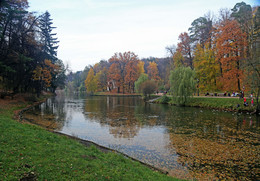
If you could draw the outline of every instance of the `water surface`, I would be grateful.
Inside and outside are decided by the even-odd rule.
[[[244,180],[248,179],[253,180],[259,178],[259,155],[260,151],[259,144],[259,118],[248,114],[241,114],[196,108],[188,108],[145,103],[138,97],[106,97],[102,96],[88,97],[67,97],[57,96],[57,97],[49,99],[44,103],[25,113],[24,117],[34,123],[60,132],[78,137],[82,139],[89,140],[101,145],[117,150],[151,165],[168,171],[170,175],[180,178],[195,178],[199,180],[220,178]]]

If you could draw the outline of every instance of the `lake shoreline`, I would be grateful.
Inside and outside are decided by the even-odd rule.
[[[0,176],[0,180],[5,179],[38,179],[51,178],[55,180],[63,178],[80,178],[84,180],[92,180],[96,178],[98,180],[108,178],[120,179],[121,178],[133,178],[136,180],[145,177],[149,180],[174,180],[173,177],[166,176],[166,172],[147,164],[145,164],[126,155],[108,148],[98,145],[93,142],[79,139],[79,138],[48,130],[40,126],[24,121],[22,116],[23,112],[28,110],[44,102],[48,97],[45,96],[33,102],[22,100],[22,98],[9,100],[10,99],[0,100],[0,128],[4,130],[0,143],[6,145],[1,151],[3,155],[6,159],[2,160],[3,167],[0,169],[3,175]],[[92,160],[103,160],[103,163],[96,162],[94,167],[101,167],[91,171],[94,173],[85,173],[85,169],[76,163],[91,159],[84,164],[87,165],[91,165]],[[130,174],[126,174],[125,167]],[[48,150],[52,150],[50,155]],[[71,155],[67,159],[67,154]],[[114,171],[116,171],[117,175],[114,175]],[[52,154],[55,157],[53,161]],[[106,169],[103,172],[101,168]],[[24,166],[18,166],[22,164]],[[67,165],[73,165],[73,167]],[[19,171],[16,169],[19,167]],[[81,173],[80,175],[76,173]]]
[[[123,155],[123,156],[128,158],[132,160],[140,163],[153,170],[161,173],[167,175],[168,173],[168,172],[159,168],[153,167],[155,166],[150,165],[132,157],[128,156],[128,155],[116,150],[103,146],[89,140],[81,139],[75,136],[73,136],[63,133],[59,132],[49,129],[46,128],[46,130],[55,134],[65,136],[69,138],[77,141],[85,146],[89,147],[93,145],[101,151],[105,153],[111,152]],[[36,106],[41,104],[46,101],[46,99],[49,97],[45,97],[44,99],[34,103],[16,112],[14,117],[18,120],[23,123],[27,123],[39,126],[43,128],[41,125],[33,123],[32,121],[28,120],[25,118],[23,118],[23,113],[31,109]],[[125,96],[128,97],[130,96]],[[113,96],[112,94],[111,96]]]
[[[256,106],[253,106],[253,107],[250,105],[245,107],[243,104],[243,100],[238,98],[220,97],[193,97],[182,107],[193,107],[210,109],[214,109],[219,110],[232,112],[245,113],[256,114]],[[168,96],[166,96],[170,99],[166,102],[163,102],[163,95],[162,97],[150,103],[163,104],[167,104],[169,105],[180,106],[175,102]]]
[[[232,178],[237,177],[244,178],[246,169],[243,165],[250,164],[252,168],[257,169],[255,166],[256,161],[249,162],[251,159],[256,158],[256,153],[249,152],[256,145],[258,119],[253,116],[244,114],[236,114],[225,111],[192,108],[186,107],[150,104],[138,97],[81,96],[71,96],[67,97],[63,95],[48,99],[45,103],[24,113],[24,118],[43,127],[54,130],[58,132],[85,140],[89,140],[100,145],[122,152],[130,156],[161,169],[168,171],[170,176],[181,178],[201,178],[201,171],[196,169],[201,167],[206,171],[203,177],[206,178],[210,177],[214,178],[220,175]],[[239,150],[237,156],[241,155],[240,152],[245,153],[241,162],[237,163],[236,159],[227,163],[231,164],[231,169],[225,170],[225,168],[230,168],[230,165],[223,165],[223,167],[214,170],[217,165],[230,159],[226,153],[221,154],[211,149],[211,147],[220,147],[220,150],[228,150],[233,153]],[[242,165],[239,174],[232,168],[237,164]],[[250,178],[254,178],[254,172],[248,171]],[[220,154],[219,159],[215,159],[214,154]],[[219,145],[218,139],[221,139],[224,144]],[[210,167],[205,167],[205,163],[210,164]],[[193,153],[194,148],[199,151]],[[204,149],[209,150],[209,152],[203,152]],[[194,145],[189,144],[193,142],[197,143]],[[197,155],[194,160],[193,154]],[[231,140],[237,140],[235,143]],[[87,145],[91,142],[85,142]],[[211,161],[207,160],[212,157]],[[215,98],[211,101],[215,102]]]
[[[195,97],[191,97],[192,101],[188,102],[184,107],[193,107],[200,108],[213,109],[231,112],[246,113],[255,114],[259,115],[256,112],[256,106],[252,107],[249,103],[246,107],[243,104],[243,99],[241,99],[237,97],[215,97],[197,96],[193,96]],[[166,104],[176,106],[180,106],[172,100],[171,100],[167,102],[162,102],[163,95],[159,95],[153,94],[146,101],[147,103]],[[121,97],[143,97],[139,94],[104,94],[100,93],[102,94],[96,94],[93,96],[102,96]],[[214,103],[215,100],[220,100],[221,104],[220,106]],[[170,96],[166,96],[170,99],[171,99]],[[154,98],[158,98],[159,99],[154,99]],[[233,104],[231,103],[229,102],[233,102]],[[226,101],[229,100],[231,101]]]

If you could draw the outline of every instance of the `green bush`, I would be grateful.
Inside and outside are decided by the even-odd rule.
[[[168,96],[164,95],[161,99],[161,103],[163,104],[167,104],[170,100],[170,98]]]

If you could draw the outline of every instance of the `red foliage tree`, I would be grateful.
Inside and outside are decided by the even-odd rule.
[[[241,62],[246,55],[247,43],[246,34],[242,32],[241,28],[236,20],[227,20],[222,22],[217,26],[216,35],[216,46],[217,52],[216,56],[219,61],[221,68],[221,76],[222,74],[221,80],[224,84],[222,89],[232,91],[237,90],[241,90],[241,82],[243,78],[243,71],[241,68]]]

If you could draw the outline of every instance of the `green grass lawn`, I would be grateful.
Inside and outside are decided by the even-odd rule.
[[[138,162],[136,162],[121,155],[112,152],[106,153],[102,152],[94,146],[87,147],[74,140],[67,137],[55,134],[35,125],[22,124],[12,119],[14,110],[20,109],[23,106],[13,106],[6,108],[0,108],[0,180],[24,180],[28,179],[47,180],[146,180],[178,180],[173,178],[152,170]]]
[[[238,111],[247,111],[252,112],[256,109],[256,105],[252,107],[250,102],[251,101],[247,100],[249,106],[244,106],[243,103],[243,99],[235,98],[228,98],[210,97],[191,97],[185,105],[187,106],[196,107],[212,108],[219,109],[224,109]],[[171,98],[169,102],[167,103],[176,105],[176,102]],[[163,101],[163,97],[156,102],[161,103],[163,102]],[[238,106],[239,104],[239,108]]]

